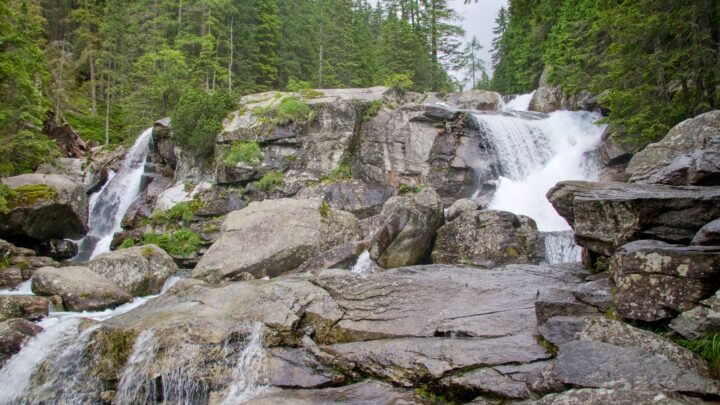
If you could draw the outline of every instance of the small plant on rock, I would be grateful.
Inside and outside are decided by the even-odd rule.
[[[267,173],[259,180],[254,183],[255,188],[266,191],[270,191],[281,187],[284,183],[284,177],[282,171],[272,171]]]
[[[238,163],[245,163],[255,167],[261,163],[263,156],[262,151],[258,142],[253,142],[235,141],[232,145],[228,154],[225,160],[226,165],[230,166],[234,166]]]

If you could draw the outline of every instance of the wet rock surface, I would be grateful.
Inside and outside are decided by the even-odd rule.
[[[43,329],[35,324],[24,319],[16,319],[8,319],[0,323],[0,368],[10,358],[19,351],[28,340],[42,331]]]

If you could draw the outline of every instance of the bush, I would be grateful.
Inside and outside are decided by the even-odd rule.
[[[48,162],[60,156],[60,151],[55,141],[44,135],[26,130],[21,130],[12,136],[6,137],[4,134],[0,134],[0,139],[4,140],[0,144],[0,176],[10,176],[24,173],[33,172],[40,164]]]
[[[254,183],[255,188],[260,190],[269,191],[281,187],[284,183],[284,177],[282,171],[272,171],[267,173],[259,180]]]
[[[118,249],[125,249],[130,248],[135,246],[135,242],[133,238],[125,238],[122,242],[118,247]]]
[[[311,89],[311,85],[308,81],[297,80],[291,77],[288,82],[287,89],[288,91],[293,92],[300,92],[304,90],[307,90]]]
[[[365,110],[362,118],[362,122],[367,122],[371,119],[376,116],[384,104],[383,100],[374,100],[369,104]]]
[[[411,78],[411,75],[407,73],[396,73],[386,78],[385,82],[385,86],[389,87],[397,91],[402,92],[411,88],[414,84]]]
[[[257,142],[251,142],[236,141],[232,145],[229,153],[225,160],[226,165],[233,166],[240,162],[246,163],[255,166],[260,164],[263,158],[263,154],[259,145]]]
[[[9,212],[8,200],[10,200],[17,195],[14,190],[4,184],[0,183],[0,213],[5,214]]]
[[[143,240],[143,244],[155,244],[170,254],[170,255],[187,257],[192,255],[197,252],[202,241],[199,235],[191,230],[185,229],[184,229],[173,232],[167,232],[162,234],[150,233],[144,235]]]
[[[171,115],[172,138],[175,143],[187,151],[191,151],[202,157],[208,157],[213,154],[216,135],[222,130],[222,121],[234,104],[228,94],[221,91],[210,94],[191,88],[184,92]]]
[[[299,100],[295,97],[290,96],[283,99],[280,103],[276,110],[276,115],[273,122],[278,125],[286,125],[295,122],[300,122],[309,121],[312,117],[312,110],[304,103]]]
[[[343,162],[330,172],[328,176],[324,177],[323,180],[326,183],[334,183],[341,180],[347,180],[352,179],[352,174],[351,169],[348,163]]]
[[[157,211],[151,215],[154,223],[159,225],[166,224],[171,224],[182,221],[183,222],[188,223],[194,218],[194,211],[189,203],[181,202],[166,211]]]

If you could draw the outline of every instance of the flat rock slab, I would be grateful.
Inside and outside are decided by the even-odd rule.
[[[48,315],[49,309],[49,300],[45,297],[30,295],[0,295],[0,322],[12,318],[22,318],[33,321],[36,321]]]
[[[412,386],[416,383],[430,379],[438,379],[452,371],[469,367],[522,363],[527,363],[548,358],[551,354],[539,345],[535,337],[530,335],[515,335],[515,336],[486,339],[405,338],[388,339],[332,345],[323,347],[325,351],[338,359],[344,368],[355,369],[366,375],[371,375],[404,386]]]
[[[624,318],[648,321],[655,321],[673,317],[679,313],[689,310],[698,305],[700,301],[711,296],[720,286],[720,247],[700,246],[680,246],[652,240],[641,240],[624,245],[616,252],[611,261],[610,268],[617,290],[614,296],[614,306],[616,314]]]
[[[368,380],[363,382],[342,387],[310,390],[269,389],[257,397],[243,404],[250,405],[264,405],[268,404],[279,405],[318,405],[341,404],[353,405],[360,404],[394,405],[431,404],[432,402],[410,391],[396,388],[389,384],[372,380]]]
[[[482,368],[446,377],[440,381],[440,385],[449,392],[460,392],[465,399],[468,395],[470,399],[480,395],[486,395],[494,398],[515,399],[525,399],[531,397],[527,385],[528,380],[536,378],[550,362],[544,361],[520,365],[512,365]]]
[[[599,404],[628,405],[646,404],[661,405],[692,405],[705,403],[704,401],[694,398],[671,392],[658,390],[657,391],[629,389],[604,389],[575,389],[563,393],[548,395],[533,403],[539,405],[576,405]]]
[[[32,290],[36,295],[49,296],[59,295],[66,310],[73,311],[96,311],[115,307],[133,300],[131,296],[115,283],[93,272],[85,267],[74,266],[62,268],[45,267],[36,271],[33,277]]]
[[[689,187],[623,183],[618,182],[598,183],[579,181],[561,182],[548,192],[547,197],[558,212],[574,229],[576,242],[592,251],[605,256],[610,256],[620,246],[631,241],[641,239],[657,239],[675,243],[689,243],[699,229],[709,222],[720,217],[720,187]]]

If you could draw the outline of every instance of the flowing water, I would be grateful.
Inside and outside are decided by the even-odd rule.
[[[485,135],[493,145],[497,154],[502,174],[499,179],[493,199],[488,208],[529,216],[535,220],[540,231],[549,232],[570,230],[569,225],[554,209],[545,196],[549,189],[559,182],[566,180],[597,180],[600,165],[589,158],[590,152],[599,145],[604,127],[593,124],[601,118],[598,113],[559,111],[547,115],[512,112],[511,108],[526,110],[531,96],[525,95],[517,98],[504,106],[505,112],[501,114],[474,114],[475,119]],[[546,238],[546,251],[553,252],[548,259],[551,263],[579,260],[579,252],[569,234],[565,233]]]
[[[122,220],[129,207],[138,197],[145,168],[145,163],[150,150],[149,145],[152,134],[152,128],[148,128],[139,136],[128,153],[121,169],[113,176],[99,192],[92,196],[89,202],[89,232],[79,243],[78,253],[72,260],[79,263],[86,262],[99,254],[109,251],[114,233],[121,231]]]
[[[266,356],[265,350],[262,344],[262,323],[256,322],[252,328],[251,334],[247,337],[244,348],[232,372],[232,381],[222,405],[232,405],[241,403],[257,396],[267,387],[259,383],[263,370],[262,364]]]

